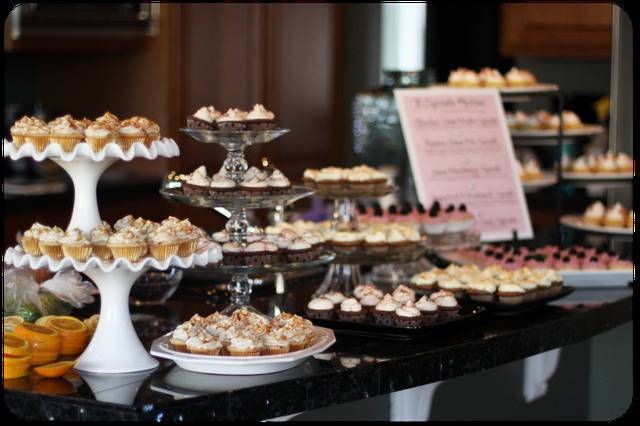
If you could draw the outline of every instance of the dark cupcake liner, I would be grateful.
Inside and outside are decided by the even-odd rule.
[[[209,187],[207,186],[201,186],[190,184],[186,182],[182,184],[182,190],[185,195],[205,195],[209,194]]]
[[[276,128],[276,124],[275,120],[246,120],[245,123],[247,130],[271,130]]]
[[[338,317],[341,321],[352,322],[363,322],[366,318],[366,313],[363,309],[359,312],[354,312],[342,311],[339,307],[336,311]]]
[[[423,322],[423,320],[422,315],[417,317],[403,317],[396,314],[394,316],[394,324],[398,326],[405,327],[419,327]]]
[[[246,129],[246,125],[244,122],[240,121],[225,121],[221,122],[217,122],[217,124],[218,130],[223,131],[241,131]]]
[[[198,118],[194,116],[187,116],[187,127],[191,129],[204,130],[216,130],[218,127],[216,122],[210,123],[204,120]]]
[[[395,313],[392,311],[378,311],[374,309],[372,313],[375,324],[380,325],[389,326],[394,325],[394,317]]]
[[[439,317],[439,313],[437,311],[435,312],[422,312],[422,321],[424,325],[431,325],[437,322],[437,321]]]
[[[310,319],[320,319],[329,320],[333,318],[334,314],[334,309],[322,310],[316,310],[308,308],[305,309],[306,316]]]

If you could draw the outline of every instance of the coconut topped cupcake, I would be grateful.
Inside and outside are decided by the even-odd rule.
[[[217,129],[217,125],[216,120],[223,114],[216,110],[214,106],[210,105],[201,107],[193,114],[187,117],[187,127],[195,129],[209,130],[213,130]]]
[[[247,126],[249,130],[256,130],[271,129],[275,128],[275,115],[273,112],[269,111],[261,104],[255,104],[252,110],[246,114],[245,119]]]

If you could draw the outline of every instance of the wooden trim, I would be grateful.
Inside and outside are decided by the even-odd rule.
[[[169,128],[167,133],[175,140],[179,141],[181,137],[179,130],[185,117],[184,100],[185,89],[184,84],[185,68],[187,63],[184,59],[185,53],[182,26],[185,17],[182,11],[183,6],[173,5],[163,3],[160,6],[160,31],[166,31],[168,39],[168,104]],[[171,170],[179,170],[180,162],[180,157],[175,157],[170,159],[169,164]]]

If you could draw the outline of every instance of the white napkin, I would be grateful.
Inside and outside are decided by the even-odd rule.
[[[531,402],[545,395],[548,387],[547,382],[555,372],[557,368],[560,356],[560,349],[558,348],[526,358],[524,362],[523,393],[524,398],[527,403]]]

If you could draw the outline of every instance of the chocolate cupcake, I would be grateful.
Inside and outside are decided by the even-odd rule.
[[[395,310],[399,308],[400,304],[394,300],[390,294],[385,294],[381,301],[377,304],[371,312],[373,316],[375,323],[379,325],[389,326],[394,324]]]
[[[438,319],[438,305],[425,296],[421,296],[423,297],[416,302],[415,307],[419,309],[422,315],[423,324],[428,325],[434,324]]]
[[[334,314],[334,304],[329,300],[321,297],[313,299],[308,303],[305,311],[308,318],[313,319],[323,319],[327,320],[332,318]]]
[[[245,261],[244,248],[239,244],[233,241],[229,241],[222,245],[223,260],[223,264],[226,265],[236,266],[245,265]]]
[[[286,252],[287,260],[293,263],[306,262],[311,260],[313,256],[312,248],[311,245],[302,238],[296,238],[289,243],[286,248]]]
[[[252,110],[246,115],[245,119],[246,128],[249,130],[268,130],[276,128],[275,116],[273,112],[269,111],[261,104],[255,104]]]
[[[187,127],[191,129],[202,130],[216,130],[218,127],[216,121],[222,114],[212,106],[203,106],[197,110],[194,114],[187,117]]]
[[[440,313],[440,317],[444,320],[448,320],[456,317],[460,308],[455,297],[451,295],[445,295],[433,298],[433,300],[438,306]],[[432,294],[432,298],[433,297],[436,293]]]
[[[421,313],[419,309],[414,306],[413,302],[408,302],[395,310],[394,321],[395,326],[416,328],[421,326],[423,322],[423,318]]]
[[[366,316],[366,311],[362,307],[360,303],[354,298],[348,298],[343,301],[340,306],[337,310],[337,315],[341,321],[350,322],[361,322],[365,320]]]
[[[229,108],[224,114],[217,118],[216,122],[219,130],[224,131],[241,131],[246,129],[245,116],[246,118],[247,113],[241,110],[233,108]]]
[[[206,166],[199,166],[195,171],[188,175],[186,179],[182,184],[182,189],[185,195],[201,195],[208,194],[209,191],[210,179],[207,174]]]

